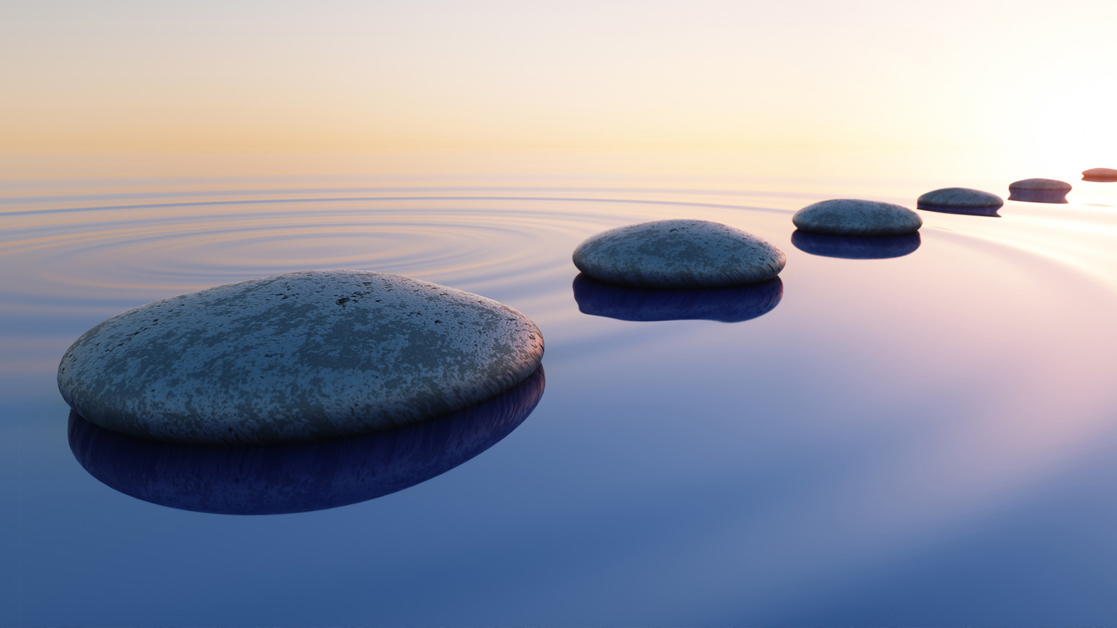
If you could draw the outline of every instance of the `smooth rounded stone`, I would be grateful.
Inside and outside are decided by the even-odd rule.
[[[1073,188],[1070,184],[1061,181],[1041,178],[1035,178],[1013,182],[1009,187],[1010,192],[1009,200],[1037,203],[1062,204],[1067,203],[1066,195]]]
[[[1024,190],[1035,191],[1060,191],[1065,193],[1072,190],[1072,186],[1068,183],[1056,180],[1040,178],[1032,178],[1014,182],[1008,186],[1010,191]]]
[[[1094,168],[1083,171],[1082,174],[1083,180],[1095,182],[1117,182],[1117,169],[1105,168]]]
[[[792,232],[791,241],[799,249],[810,254],[819,256],[844,259],[887,259],[905,256],[917,250],[921,244],[921,237],[919,232],[895,236],[878,236],[874,237],[858,236],[838,236],[812,233],[800,230]]]
[[[797,228],[809,232],[828,235],[851,236],[888,236],[901,235],[916,232],[922,225],[922,219],[916,212],[901,206],[882,202],[847,199],[837,199],[818,202],[801,209],[793,215],[792,221]]]
[[[938,208],[975,209],[994,210],[1003,206],[1004,201],[999,196],[983,191],[966,188],[943,188],[923,194],[918,198],[917,205],[921,209],[928,206]]]
[[[361,271],[340,270],[299,272],[221,286],[144,305],[102,322],[79,338],[63,356],[58,373],[58,386],[66,402],[84,418],[109,430],[153,440],[214,444],[301,442],[359,434],[422,421],[477,403],[523,381],[539,366],[544,348],[542,336],[531,320],[507,306],[473,294],[401,276]]]
[[[598,280],[619,285],[654,288],[710,288],[736,286],[760,282],[773,278],[783,269],[786,260],[782,251],[762,239],[735,228],[720,223],[687,219],[659,221],[626,226],[599,233],[582,242],[573,252],[573,262],[580,271]]]
[[[783,293],[783,282],[777,277],[759,283],[723,288],[693,289],[660,289],[620,286],[598,281],[584,274],[578,274],[572,285],[575,299],[581,312],[585,314],[635,322],[652,322],[676,320],[708,320],[731,323],[754,319],[771,311],[779,304]]]
[[[185,444],[145,440],[107,430],[93,424],[71,410],[67,435],[73,455],[88,473],[111,488],[138,499],[168,507],[199,512],[245,515],[275,514],[314,511],[361,502],[406,489],[448,471],[484,452],[513,431],[529,416],[543,394],[545,379],[542,366],[515,387],[480,403],[424,422],[364,435],[306,443],[237,446]]]

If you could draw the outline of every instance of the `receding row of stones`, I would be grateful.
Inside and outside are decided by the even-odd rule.
[[[301,442],[357,435],[428,420],[478,403],[522,383],[540,367],[544,349],[542,333],[530,319],[510,307],[477,295],[405,277],[372,272],[339,270],[297,272],[221,286],[148,304],[107,320],[82,335],[65,353],[58,370],[59,390],[74,410],[96,425],[127,435],[161,441],[213,444],[247,444]],[[586,275],[612,284],[656,288],[710,288],[749,285],[774,279],[785,266],[785,253],[763,239],[723,224],[697,220],[668,220],[616,228],[590,237],[574,250],[573,262]],[[793,224],[802,231],[826,235],[882,237],[915,233],[923,224],[918,214],[902,206],[872,201],[840,199],[814,203],[793,215]],[[919,201],[959,207],[1000,207],[1001,199],[985,192],[953,188],[926,193]],[[1070,190],[1066,183],[1031,180],[1016,183],[1042,190]]]

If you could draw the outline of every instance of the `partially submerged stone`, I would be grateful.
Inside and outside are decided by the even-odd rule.
[[[922,219],[916,212],[898,205],[874,201],[847,199],[836,199],[818,202],[799,210],[792,218],[794,225],[801,230],[818,234],[848,236],[890,236],[914,233],[922,226]]]
[[[1083,180],[1095,182],[1117,182],[1117,169],[1105,168],[1094,168],[1083,171],[1082,174]]]
[[[540,364],[544,340],[535,325],[521,313],[481,296],[400,276],[370,272],[341,270],[292,273],[227,285],[147,304],[105,321],[84,334],[66,352],[58,370],[58,384],[64,399],[84,418],[107,429],[142,438],[192,443],[222,444],[299,442],[359,434],[426,420],[479,402],[524,381]]]
[[[173,508],[212,513],[247,515],[291,513],[326,509],[369,500],[411,487],[445,472],[486,451],[519,426],[533,410],[543,393],[545,380],[542,365],[523,382],[494,397],[443,416],[399,428],[351,437],[306,443],[239,446],[202,445],[149,441],[113,432],[92,424],[73,411],[68,426],[69,445],[76,459],[92,476],[114,489],[138,499]]]
[[[1071,191],[1072,187],[1069,183],[1051,179],[1033,178],[1013,182],[1009,187],[1010,193],[1009,200],[1039,203],[1063,204],[1067,202],[1066,197],[1067,193]]]
[[[943,188],[926,193],[920,196],[916,204],[920,209],[929,208],[967,209],[994,210],[1003,206],[1003,199],[996,195],[978,190],[966,188]]]
[[[621,227],[594,235],[579,245],[573,253],[573,262],[580,271],[598,280],[619,285],[656,288],[710,288],[735,286],[761,282],[775,277],[785,266],[785,256],[779,249],[760,238],[724,224],[699,220],[665,220]]]
[[[1065,193],[1071,191],[1072,187],[1070,184],[1062,181],[1042,178],[1032,178],[1014,182],[1008,186],[1010,191],[1023,190],[1052,191],[1060,191]]]

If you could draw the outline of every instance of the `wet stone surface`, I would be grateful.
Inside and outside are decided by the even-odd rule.
[[[514,309],[477,295],[400,276],[370,272],[341,270],[299,272],[221,286],[144,305],[112,318],[89,330],[68,349],[59,366],[58,384],[63,397],[83,418],[110,430],[152,440],[215,444],[300,442],[366,433],[425,420],[477,403],[524,381],[539,365],[543,352],[543,337],[532,322]]]
[[[994,210],[1003,206],[1004,201],[999,196],[983,191],[966,188],[943,188],[926,193],[920,196],[917,203],[920,208],[927,206],[938,208],[980,209]]]
[[[828,235],[853,236],[893,236],[914,233],[922,226],[922,218],[914,211],[898,205],[876,201],[845,199],[819,201],[800,210],[793,216],[793,223],[797,228],[807,232]]]
[[[579,270],[597,280],[619,285],[654,288],[712,288],[744,285],[767,280],[776,276],[785,266],[785,256],[779,249],[762,239],[724,224],[698,220],[666,220],[621,227],[594,235],[578,246],[573,253],[573,262]]]

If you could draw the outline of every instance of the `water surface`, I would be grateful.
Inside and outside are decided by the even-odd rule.
[[[581,175],[527,180],[495,168],[476,181],[317,176],[279,182],[233,172],[218,182],[142,176],[98,182],[10,182],[0,203],[0,409],[0,625],[585,625],[1112,624],[1117,622],[1117,387],[1117,272],[1117,186],[1076,182],[1065,206],[1008,201],[997,218],[926,212],[920,238],[868,255],[863,244],[793,242],[792,212],[823,198],[856,196],[911,206],[923,191],[958,184],[1006,195],[1009,178],[991,167],[964,181],[867,169],[842,178],[802,174],[712,179],[690,174],[637,184]],[[533,318],[546,338],[546,388],[533,412],[490,447],[427,481],[366,501],[302,513],[243,516],[194,512],[138,499],[100,482],[80,465],[67,439],[69,410],[56,391],[55,370],[65,347],[96,322],[139,304],[215,285],[291,270],[353,268],[403,274],[496,298]],[[654,295],[587,292],[569,256],[580,240],[603,229],[666,217],[716,220],[766,238],[787,253],[779,293],[656,300]]]

